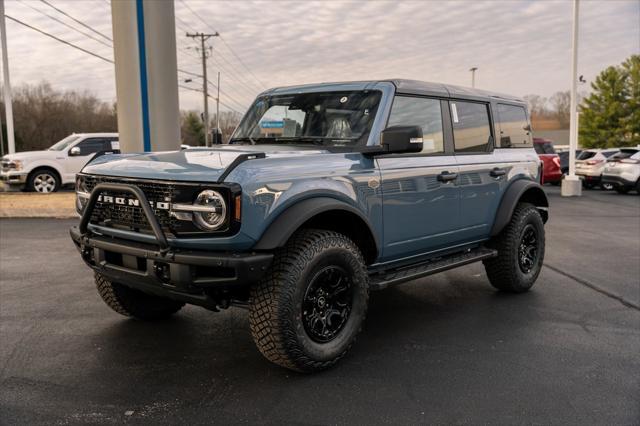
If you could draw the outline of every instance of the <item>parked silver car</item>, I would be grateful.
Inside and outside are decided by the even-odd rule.
[[[586,189],[591,189],[597,186],[601,186],[602,189],[614,189],[609,184],[601,185],[601,178],[607,159],[620,151],[616,148],[611,148],[609,149],[590,149],[582,151],[580,155],[576,159],[576,174],[582,179],[583,185]]]
[[[612,185],[617,192],[623,194],[635,189],[640,196],[640,149],[623,149],[619,154],[606,163],[602,176],[602,183]],[[632,155],[621,158],[631,151],[636,151]]]

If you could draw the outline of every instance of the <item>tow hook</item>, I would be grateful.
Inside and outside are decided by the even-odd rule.
[[[170,268],[168,263],[160,262],[154,262],[153,268],[154,272],[159,279],[163,282],[165,283],[169,283],[170,281]]]

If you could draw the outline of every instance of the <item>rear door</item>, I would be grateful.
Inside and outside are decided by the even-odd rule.
[[[445,126],[447,102],[436,98],[397,95],[394,101],[387,126],[404,125],[417,125],[423,128],[423,150],[419,153],[386,155],[376,158],[381,172],[382,185],[384,235],[382,259],[389,260],[429,252],[448,246],[458,239],[457,234],[459,226],[459,190],[456,181],[458,169],[451,147],[451,128],[449,122]]]
[[[489,103],[469,100],[451,100],[449,105],[452,119],[455,158],[459,167],[459,173],[458,184],[460,188],[460,213],[461,229],[460,236],[466,243],[484,239],[489,236],[497,208],[506,187],[510,164],[504,158],[494,151],[495,136],[491,116],[492,111]],[[502,136],[501,142],[506,146],[512,147],[519,142],[506,132]]]

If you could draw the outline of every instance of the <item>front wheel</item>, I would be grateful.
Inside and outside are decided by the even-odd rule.
[[[313,372],[328,368],[338,362],[351,347],[364,322],[368,305],[368,277],[364,260],[357,246],[344,235],[331,231],[309,229],[297,233],[276,255],[272,266],[261,282],[251,289],[249,317],[251,332],[257,347],[268,360],[283,367],[300,372]]]
[[[545,249],[545,237],[543,220],[540,213],[535,206],[527,203],[519,203],[516,208],[509,223],[505,228],[489,245],[498,250],[498,256],[484,261],[485,269],[491,284],[499,290],[516,293],[525,292],[533,286],[541,270],[543,262]]]
[[[95,281],[98,292],[105,303],[114,311],[122,315],[150,321],[164,319],[169,317],[181,309],[185,305],[183,303],[169,299],[147,294],[140,291],[109,280],[101,274],[95,273]]]
[[[27,190],[33,192],[46,193],[57,192],[61,185],[60,179],[57,173],[47,168],[42,168],[36,170],[30,174],[27,183]]]

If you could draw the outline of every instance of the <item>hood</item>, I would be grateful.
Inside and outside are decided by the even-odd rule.
[[[82,173],[112,176],[151,179],[185,181],[214,182],[239,155],[255,152],[264,152],[267,159],[272,158],[296,157],[322,153],[327,151],[311,147],[265,145],[247,146],[232,146],[228,145],[210,149],[200,148],[177,151],[136,154],[108,155],[99,157],[83,168]]]
[[[40,150],[42,151],[28,151],[11,154],[8,154],[2,157],[3,160],[18,160],[26,162],[30,160],[49,159],[54,158],[58,155],[64,154],[59,151]]]

